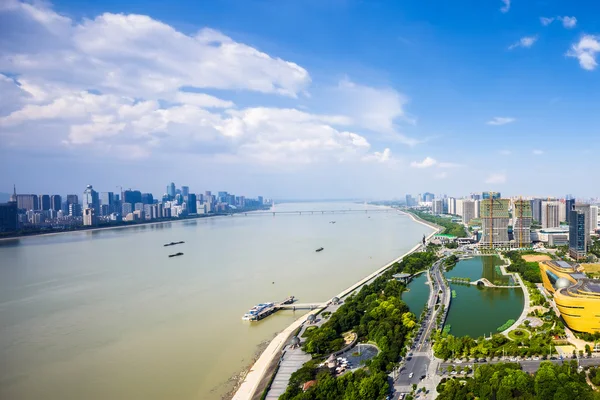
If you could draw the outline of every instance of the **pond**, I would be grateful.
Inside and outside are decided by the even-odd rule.
[[[524,297],[521,289],[491,288],[469,285],[450,283],[451,289],[457,294],[452,298],[446,324],[451,326],[450,333],[455,336],[463,336],[467,335],[476,338],[483,335],[489,336],[490,334],[497,333],[497,329],[511,319],[517,320],[522,312],[524,303]],[[482,278],[487,278],[490,282],[508,284],[512,284],[512,279],[502,275],[497,266],[502,265],[502,261],[496,256],[480,256],[458,262],[454,269],[446,273],[447,278],[462,277],[469,278],[473,281]]]
[[[412,313],[419,317],[425,307],[429,297],[430,289],[429,285],[427,283],[427,273],[423,273],[412,279],[408,286],[408,290],[402,294],[402,299],[407,305]]]

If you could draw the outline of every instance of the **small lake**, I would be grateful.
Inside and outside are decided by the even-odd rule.
[[[430,288],[427,282],[427,273],[422,273],[412,279],[408,286],[408,290],[402,294],[402,299],[407,305],[412,313],[419,317],[425,307],[429,297]]]
[[[455,336],[463,336],[467,335],[476,338],[483,335],[489,335],[497,332],[497,328],[501,326],[509,319],[518,319],[523,309],[524,297],[521,289],[491,288],[457,284],[450,283],[451,289],[457,294],[452,299],[446,323],[451,325],[451,334]],[[468,278],[472,281],[482,278],[486,278],[491,282],[498,284],[512,284],[512,278],[503,275],[498,267],[502,262],[497,256],[480,256],[458,262],[452,270],[446,273],[447,278],[456,277]]]

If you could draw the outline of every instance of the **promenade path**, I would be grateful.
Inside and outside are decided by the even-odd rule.
[[[314,314],[319,314],[327,305],[325,304],[320,307],[304,315],[294,322],[275,337],[253,365],[231,400],[245,400],[252,399],[255,395],[257,389],[273,365],[273,362],[281,356],[281,352],[289,340],[292,333],[302,326],[306,321],[309,315]],[[408,255],[423,247],[421,242],[403,255],[391,261],[371,274],[344,290],[335,297],[342,299],[346,296],[381,274]],[[428,241],[443,228],[432,224],[417,217],[412,214],[398,211],[407,215],[416,222],[427,226],[435,230],[425,239]]]
[[[526,320],[531,308],[530,303],[530,298],[528,289],[523,282],[521,276],[517,273],[507,272],[505,264],[499,267],[504,275],[511,275],[516,282],[518,283],[522,290],[524,295],[524,305],[523,310],[520,316],[514,324],[502,332],[502,334],[506,335],[510,332],[516,329]],[[510,261],[502,256],[499,257],[506,261],[510,264]]]

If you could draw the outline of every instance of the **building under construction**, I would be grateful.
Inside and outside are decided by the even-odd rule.
[[[531,247],[531,235],[532,213],[531,201],[519,199],[514,201],[513,206],[513,225],[514,247],[521,248]]]
[[[482,248],[507,248],[511,247],[508,234],[508,227],[510,219],[510,215],[509,211],[510,203],[510,199],[501,199],[494,196],[494,192],[490,192],[488,197],[481,201],[480,209],[482,232],[482,236],[479,245]],[[529,215],[531,215],[531,208],[529,208]]]

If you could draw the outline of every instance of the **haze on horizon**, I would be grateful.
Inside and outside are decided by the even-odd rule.
[[[426,191],[456,195],[492,189],[505,194],[599,196],[589,180],[600,158],[600,78],[597,59],[600,48],[600,3],[477,1],[442,2],[434,9],[419,2],[300,1],[285,3],[165,1],[123,2],[108,0],[86,4],[69,0],[34,2],[4,0],[0,10],[0,192],[12,192],[13,182],[20,193],[79,193],[90,183],[99,191],[116,191],[117,186],[161,194],[169,182],[189,186],[193,192],[224,190],[254,196],[305,199],[334,198],[389,198]]]

